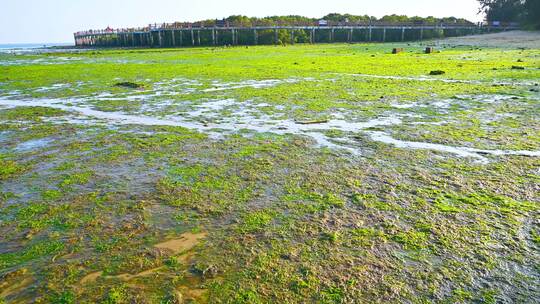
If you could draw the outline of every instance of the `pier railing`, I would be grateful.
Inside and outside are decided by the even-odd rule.
[[[90,30],[74,33],[75,42],[77,46],[93,47],[173,47],[207,45],[243,45],[296,43],[369,42],[407,41],[467,35],[489,32],[517,29],[517,25],[511,24],[493,26],[489,25],[468,23],[423,23],[413,22],[399,23],[377,22],[344,23],[334,22],[322,24],[308,22],[299,24],[254,24],[244,25],[236,24],[206,25],[202,23],[178,23],[151,24],[146,27],[112,29]]]

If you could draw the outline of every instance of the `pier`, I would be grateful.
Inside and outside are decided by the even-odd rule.
[[[144,28],[92,30],[74,33],[76,47],[156,47],[160,48],[202,46],[277,44],[313,43],[338,43],[373,42],[396,42],[415,41],[427,39],[461,36],[518,29],[516,26],[486,26],[478,24],[383,24],[379,23],[343,25],[297,25],[275,26],[218,26],[206,27],[198,25],[172,23],[174,24],[150,25]]]

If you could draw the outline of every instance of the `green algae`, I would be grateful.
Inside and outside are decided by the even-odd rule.
[[[183,127],[70,123],[64,120],[69,112],[42,107],[0,108],[1,151],[0,158],[0,232],[4,237],[0,243],[0,276],[5,277],[25,267],[36,277],[31,288],[4,296],[7,303],[32,299],[37,302],[131,302],[170,303],[181,298],[195,302],[251,303],[448,302],[491,302],[538,298],[538,228],[532,223],[538,216],[538,158],[517,156],[492,157],[486,165],[451,155],[396,148],[371,141],[366,135],[334,129],[323,130],[330,139],[354,142],[361,153],[358,157],[339,150],[315,147],[307,137],[294,134],[270,134],[244,130],[230,134],[216,128],[213,135]],[[389,114],[403,114],[404,125],[376,127],[401,139],[493,149],[538,149],[537,123],[538,95],[530,90],[539,77],[538,50],[448,48],[431,55],[421,54],[422,46],[406,46],[407,52],[394,57],[388,53],[395,44],[338,45],[164,50],[108,50],[67,55],[79,59],[56,65],[33,63],[1,66],[0,93],[6,98],[68,98],[71,103],[111,112],[119,111],[134,115],[179,116],[212,100],[234,99],[234,106],[216,110],[218,117],[211,120],[230,119],[238,107],[262,104],[256,115],[305,121],[327,119],[337,113],[352,121],[364,121]],[[206,231],[208,238],[185,257],[155,250],[154,244],[178,237],[187,231]],[[51,145],[26,151],[16,150],[19,143],[38,138],[50,138]],[[3,62],[41,58],[50,60],[67,54],[0,56]],[[124,282],[113,276],[146,272],[163,266],[159,274]],[[236,86],[244,81],[282,80],[271,86]],[[123,80],[145,85],[141,91],[113,86]],[[103,270],[104,276],[86,284],[79,284],[87,274]],[[516,57],[524,58],[525,70],[512,70]],[[447,74],[425,81],[431,70],[445,70]],[[363,75],[405,76],[406,78],[370,78]],[[233,82],[225,91],[206,91]],[[448,107],[433,103],[450,99]],[[182,94],[155,95],[166,90]],[[168,104],[151,109],[145,107],[164,102]],[[489,101],[500,96],[509,97],[494,103]],[[98,96],[105,92],[113,94],[104,98]],[[499,86],[496,82],[517,82]],[[6,95],[20,89],[20,95]]]

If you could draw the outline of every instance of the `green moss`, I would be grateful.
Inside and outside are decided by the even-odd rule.
[[[261,304],[265,302],[259,298],[258,294],[255,291],[251,290],[240,289],[234,296],[235,297],[231,300],[235,303],[242,304],[250,304],[252,303],[257,304]]]
[[[289,194],[285,195],[282,199],[287,202],[291,202],[290,207],[299,211],[303,212],[312,213],[327,210],[331,208],[343,208],[345,205],[345,201],[340,197],[332,193],[328,193],[322,194],[306,191],[300,188],[292,188],[288,190]]]
[[[53,254],[59,252],[64,249],[64,244],[59,241],[52,241],[48,240],[35,243],[18,252],[4,253],[0,254],[0,269],[3,269],[15,266],[20,265],[27,262],[32,261],[48,256],[50,257]]]
[[[341,235],[339,232],[335,231],[332,231],[328,232],[323,232],[322,235],[322,239],[328,241],[332,243],[335,243],[339,241],[341,237]]]
[[[59,190],[54,190],[50,189],[52,190],[47,190],[43,191],[42,196],[42,198],[46,201],[54,201],[60,199],[63,195],[63,193]]]
[[[20,165],[18,165],[15,161],[11,160],[8,160],[6,155],[0,153],[0,181],[5,180],[12,177],[20,174],[24,171],[24,167]]]
[[[536,231],[532,230],[531,233],[531,235],[533,242],[537,244],[538,245],[540,245],[540,233],[539,233]]]
[[[250,233],[262,230],[274,219],[275,215],[274,211],[265,210],[261,211],[258,211],[247,214],[243,216],[243,220],[238,229],[244,233]]]
[[[399,232],[392,236],[392,241],[393,240],[403,245],[405,249],[412,250],[416,250],[420,249],[425,248],[428,243],[429,238],[429,234],[423,231],[411,230],[407,230],[409,231]]]
[[[106,296],[101,303],[106,304],[115,304],[128,303],[129,298],[128,300],[127,288],[124,286],[119,286],[115,287],[112,287],[108,292]]]
[[[355,123],[393,116],[402,119],[402,125],[371,127],[400,139],[488,149],[538,150],[537,96],[521,83],[537,82],[539,50],[474,49],[467,47],[447,48],[436,54],[423,55],[421,46],[413,43],[399,57],[387,54],[394,44],[323,45],[278,47],[168,49],[164,50],[103,50],[73,54],[0,55],[2,62],[23,59],[56,60],[59,55],[79,58],[60,65],[44,64],[0,65],[0,95],[16,89],[28,97],[58,98],[60,102],[76,96],[78,105],[101,110],[169,119],[191,119],[212,129],[212,136],[182,127],[83,123],[62,120],[67,113],[42,107],[24,107],[0,110],[1,131],[0,184],[0,245],[10,249],[0,255],[0,266],[14,281],[30,272],[36,281],[13,299],[18,302],[47,293],[41,301],[115,303],[174,301],[179,290],[188,302],[189,291],[208,289],[196,302],[261,303],[342,302],[450,302],[494,302],[497,298],[533,297],[536,291],[533,279],[522,274],[538,271],[534,255],[538,242],[538,229],[526,229],[538,210],[536,194],[538,158],[532,157],[486,155],[486,164],[451,154],[405,149],[372,141],[364,131],[352,132],[320,125],[321,131],[335,143],[357,149],[361,155],[353,155],[334,148],[320,148],[307,136],[290,135],[280,122],[341,119]],[[206,232],[207,240],[187,255],[174,257],[151,246],[159,242],[177,238],[187,231]],[[219,124],[233,122],[237,111],[246,110],[257,119],[274,119],[280,135],[249,130],[220,131]],[[233,98],[236,103],[196,119],[186,115],[205,103]],[[44,149],[20,152],[19,143],[44,137],[53,142]],[[158,267],[160,274],[136,278],[123,285],[113,275],[146,271]],[[265,79],[283,80],[274,86],[253,87],[234,84]],[[78,285],[83,275],[104,270],[104,275],[91,284]],[[144,84],[144,92],[113,86],[117,81]],[[517,56],[524,59],[525,70],[510,70]],[[232,87],[217,91],[207,90],[230,81]],[[429,70],[445,70],[444,76],[429,77]],[[478,276],[489,283],[486,290],[477,284]],[[516,82],[512,85],[493,85],[493,81]],[[110,91],[111,98],[95,96]],[[531,235],[521,242],[524,229]],[[70,85],[39,89],[62,83]],[[385,75],[405,78],[379,78]]]
[[[29,121],[40,120],[44,117],[51,117],[62,116],[67,114],[67,112],[57,109],[50,108],[46,107],[18,107],[1,111],[0,112],[0,120],[25,121]]]
[[[54,304],[69,304],[76,303],[76,298],[75,294],[71,291],[65,291],[60,293],[52,295],[50,298],[50,302]]]
[[[335,287],[330,287],[323,290],[322,289],[321,295],[321,299],[322,303],[342,303],[345,295],[343,290],[341,288]]]
[[[60,183],[59,186],[63,188],[72,186],[77,185],[82,185],[88,183],[93,173],[91,172],[78,172],[80,173],[75,173],[67,175],[65,175],[63,179]]]
[[[354,242],[359,244],[360,246],[369,247],[373,246],[376,242],[380,241],[384,242],[387,238],[387,236],[384,232],[371,227],[364,228],[357,228],[352,230],[351,232]]]

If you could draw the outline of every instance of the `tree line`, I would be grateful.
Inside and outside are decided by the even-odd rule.
[[[216,26],[223,22],[229,25],[250,27],[251,26],[266,26],[287,25],[316,24],[320,19],[333,23],[371,23],[377,22],[394,23],[422,23],[426,24],[447,23],[460,23],[458,24],[472,23],[465,19],[453,17],[440,18],[436,18],[432,16],[426,17],[415,16],[411,17],[404,15],[387,15],[380,18],[367,15],[357,15],[332,13],[320,18],[311,18],[297,15],[279,16],[272,16],[260,18],[237,15],[230,16],[221,20],[216,20],[212,19],[199,21],[194,23],[206,26]]]
[[[481,10],[480,11],[486,14],[486,19],[489,21],[514,22],[518,22],[527,27],[532,28],[540,29],[540,0],[478,0],[481,6]]]

